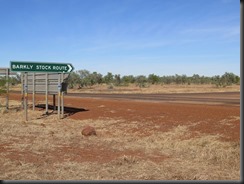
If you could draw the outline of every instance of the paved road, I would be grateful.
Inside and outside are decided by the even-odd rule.
[[[240,92],[219,92],[217,93],[179,93],[171,94],[173,93],[163,94],[102,94],[80,93],[69,93],[68,96],[72,96],[84,98],[93,98],[112,99],[116,99],[137,100],[147,101],[168,102],[175,102],[192,103],[223,104],[236,105],[240,105]]]

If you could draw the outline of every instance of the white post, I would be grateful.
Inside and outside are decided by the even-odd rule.
[[[35,109],[35,74],[34,72],[32,76],[33,78],[33,83],[32,81],[33,87],[33,91],[32,95],[33,103],[33,112]]]
[[[7,68],[6,71],[6,110],[10,109],[9,108],[9,68]]]
[[[61,102],[62,114],[62,118],[64,118],[64,93],[62,90],[61,95]],[[62,73],[62,79],[61,80],[63,84],[64,81],[64,73]]]
[[[45,93],[46,103],[46,116],[48,113],[48,73],[46,73],[45,77],[46,75],[46,89]]]
[[[58,80],[58,119],[60,119],[60,97],[61,93],[60,95],[61,91],[61,74],[57,74],[59,75]]]
[[[21,72],[21,108],[24,109],[24,84],[25,86],[24,81],[24,73]]]
[[[25,73],[24,88],[24,102],[25,116],[25,121],[28,121],[28,75],[27,77],[28,73],[26,71]]]

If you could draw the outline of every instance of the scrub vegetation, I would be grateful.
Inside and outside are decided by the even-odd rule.
[[[240,84],[240,77],[232,73],[226,72],[222,76],[218,75],[212,77],[202,76],[195,74],[191,76],[183,75],[160,76],[153,74],[149,74],[148,76],[142,75],[137,76],[129,75],[122,76],[119,74],[113,74],[109,71],[104,77],[102,74],[95,72],[91,72],[87,70],[79,70],[71,73],[68,82],[70,88],[81,88],[90,87],[99,84],[107,84],[111,89],[113,85],[114,86],[127,86],[131,84],[134,84],[141,88],[146,87],[150,85],[159,84],[163,85],[172,84],[188,85],[195,84],[199,85],[200,84],[212,84],[218,87],[224,87],[229,86],[233,84]]]

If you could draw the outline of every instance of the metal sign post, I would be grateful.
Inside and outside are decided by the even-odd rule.
[[[62,114],[62,118],[64,118],[64,93],[62,90],[61,95],[61,104]],[[62,77],[61,79],[63,82],[64,78],[64,73],[62,73],[62,76],[61,74]]]
[[[57,95],[53,94],[53,111],[56,111],[56,96]]]
[[[59,74],[58,83],[58,117],[60,120],[60,102],[61,88],[61,74]]]
[[[35,109],[35,75],[33,72],[32,76],[33,74],[32,78],[33,76],[33,91],[32,95],[33,103],[33,112]]]
[[[24,94],[25,96],[24,91],[24,84],[25,86],[24,82],[25,84],[24,80],[25,82],[24,77],[25,77],[23,73],[21,73],[21,108],[24,109]]]
[[[46,73],[45,77],[46,75],[45,84],[46,86],[45,87],[46,91],[45,92],[46,106],[46,116],[48,113],[48,75],[47,73]]]
[[[27,83],[28,85],[27,80],[27,72],[25,73],[25,77],[24,92],[24,102],[25,116],[25,121],[28,121],[28,87]]]
[[[9,107],[9,69],[6,69],[6,108],[8,111]]]
[[[61,95],[61,106],[62,118],[64,118],[64,92],[62,90]]]

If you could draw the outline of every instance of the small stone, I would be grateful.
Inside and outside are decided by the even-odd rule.
[[[94,127],[92,127],[88,125],[84,127],[81,133],[82,133],[82,135],[86,136],[97,135]]]

